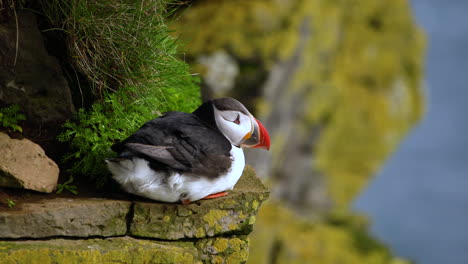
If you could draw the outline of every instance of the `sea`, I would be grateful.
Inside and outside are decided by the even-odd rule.
[[[390,247],[394,254],[410,259],[419,264],[468,264],[468,0],[412,0],[411,3],[416,22],[424,29],[428,39],[425,74],[425,86],[428,110],[423,120],[414,128],[355,202],[353,208],[370,216],[371,222],[371,232]]]

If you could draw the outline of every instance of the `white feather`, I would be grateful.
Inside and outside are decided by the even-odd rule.
[[[119,161],[120,162],[107,161],[108,168],[112,173],[114,178],[127,192],[155,200],[167,202],[176,202],[180,200],[185,200],[194,201],[199,200],[211,194],[231,190],[237,182],[242,174],[245,164],[245,160],[243,150],[233,145],[230,153],[232,161],[231,169],[225,174],[220,176],[215,179],[210,179],[201,175],[182,174],[174,172],[170,175],[166,175],[165,172],[156,172],[149,167],[148,161],[140,158],[136,158]]]
[[[252,122],[251,117],[240,112],[236,111],[228,111],[230,110],[221,111],[214,107],[214,113],[216,124],[219,129],[223,134],[230,142],[231,144],[239,146],[242,142],[247,134],[253,132],[253,126]],[[235,123],[236,118],[238,118],[239,123]]]

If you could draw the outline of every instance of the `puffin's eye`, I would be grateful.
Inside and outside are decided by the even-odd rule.
[[[240,123],[240,115],[238,114],[236,119],[233,121],[234,123],[239,125]]]

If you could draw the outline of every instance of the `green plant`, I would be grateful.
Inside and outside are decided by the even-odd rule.
[[[72,175],[71,175],[68,180],[64,183],[62,184],[58,184],[56,193],[59,194],[60,194],[65,190],[69,191],[70,192],[75,195],[79,194],[78,193],[77,189],[79,188],[75,185],[71,185],[72,182],[73,184],[74,179]]]
[[[107,182],[109,174],[103,159],[107,157],[111,157],[115,155],[110,148],[112,144],[124,139],[136,130],[145,122],[160,115],[163,112],[173,110],[192,111],[198,104],[198,89],[192,85],[187,87],[188,88],[185,93],[175,91],[167,93],[160,91],[156,91],[152,94],[141,95],[136,98],[131,94],[136,93],[135,88],[129,87],[122,89],[115,93],[107,93],[103,102],[93,104],[90,110],[79,109],[75,120],[67,122],[64,126],[67,130],[58,137],[61,142],[70,142],[73,149],[74,150],[65,157],[68,160],[73,160],[74,164],[70,170],[72,174],[89,176],[97,182],[98,186],[101,186]],[[167,91],[172,90],[167,87]]]
[[[42,4],[44,14],[55,28],[49,30],[61,30],[66,31],[69,60],[76,70],[87,77],[95,94],[102,96],[106,90],[114,91],[127,85],[138,86],[142,84],[158,83],[178,71],[172,64],[175,48],[174,39],[167,34],[167,27],[164,22],[165,17],[172,12],[166,8],[168,0],[118,0],[114,1],[100,0],[72,0],[68,1],[56,0],[44,0]]]
[[[63,1],[43,1],[44,12],[51,22],[61,28],[68,36],[70,59],[76,70],[84,74],[92,85],[95,94],[100,96],[100,100],[91,105],[90,109],[79,109],[75,118],[64,125],[66,130],[58,137],[60,141],[70,143],[72,150],[64,159],[74,162],[70,170],[72,175],[87,176],[95,180],[98,186],[105,184],[110,177],[103,159],[114,155],[110,149],[112,144],[127,137],[145,122],[158,116],[163,112],[172,110],[191,111],[200,103],[199,89],[196,78],[189,74],[188,65],[184,62],[177,59],[177,46],[174,38],[170,37],[164,21],[165,16],[170,12],[164,8],[167,1],[131,0],[110,1],[98,0],[79,0]]]
[[[12,208],[16,206],[16,202],[12,200],[9,198],[7,198],[6,201],[7,206],[10,208]]]
[[[24,114],[19,113],[20,109],[18,105],[11,105],[11,106],[4,108],[0,108],[0,123],[2,127],[12,129],[13,131],[17,131],[22,132],[22,127],[17,124],[21,121],[27,120]]]

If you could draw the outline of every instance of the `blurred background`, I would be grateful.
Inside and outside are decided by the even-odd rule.
[[[293,1],[271,0],[241,1],[205,1],[191,1],[191,6],[179,12],[172,26],[176,35],[187,45],[184,59],[192,65],[193,72],[201,73],[203,98],[234,96],[246,103],[266,126],[272,137],[272,153],[247,153],[247,160],[270,186],[273,198],[261,209],[252,239],[250,263],[407,263],[411,261],[422,264],[445,263],[468,263],[468,246],[466,226],[468,222],[468,211],[464,209],[468,200],[466,174],[468,170],[465,112],[468,93],[466,68],[468,32],[465,16],[468,3],[464,1],[406,0],[368,1]],[[189,26],[198,25],[199,31]]]
[[[423,119],[402,143],[400,147],[383,166],[382,170],[355,202],[355,208],[371,215],[373,233],[389,244],[397,255],[404,256],[424,264],[448,263],[457,264],[468,263],[468,191],[468,124],[466,114],[468,110],[468,49],[468,20],[466,16],[468,9],[468,2],[462,0],[444,1],[412,0],[411,2],[417,22],[422,26],[426,34],[428,43],[426,59],[427,112]]]

